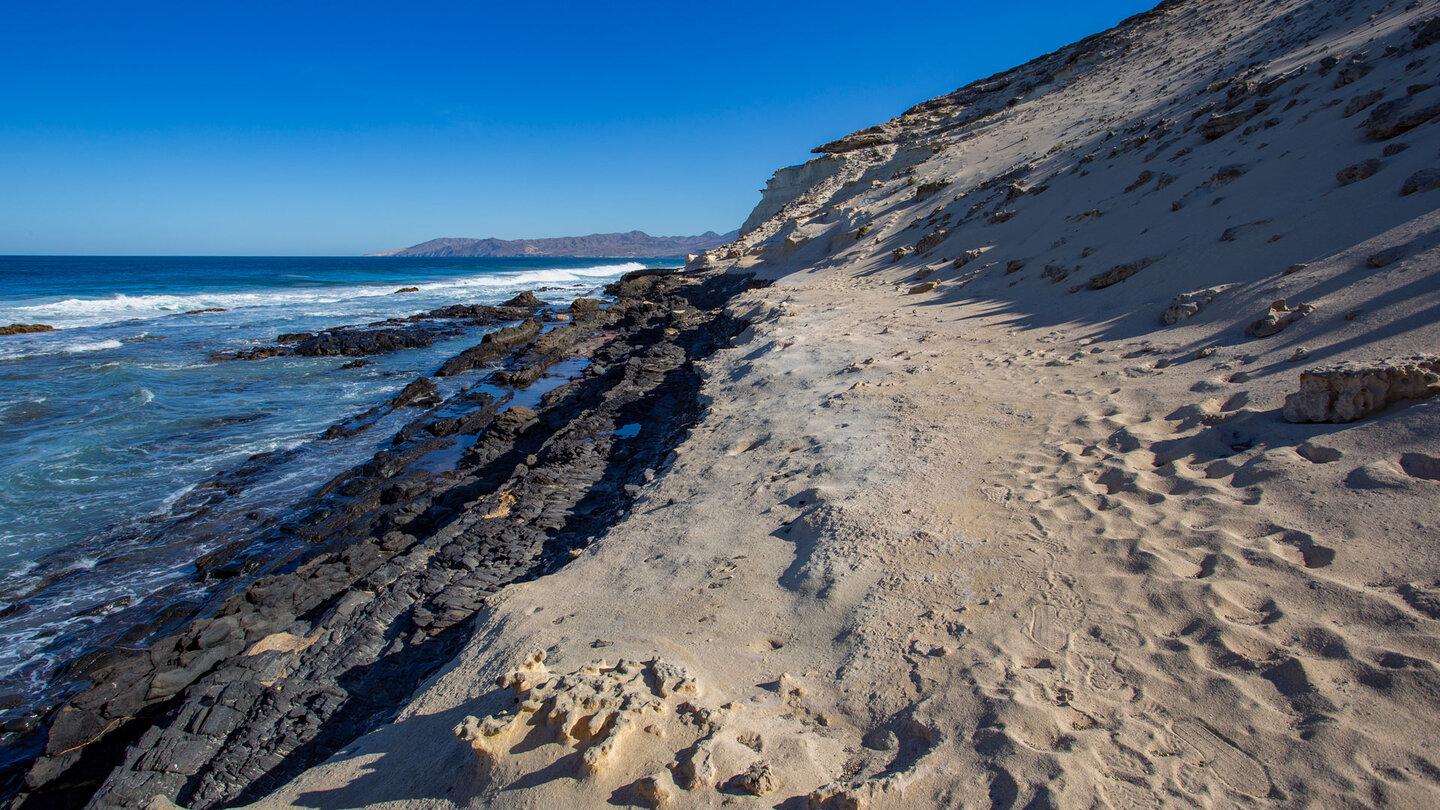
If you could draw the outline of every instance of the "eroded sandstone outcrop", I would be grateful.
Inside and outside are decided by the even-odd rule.
[[[1194,316],[1205,306],[1212,302],[1217,296],[1232,288],[1235,285],[1217,285],[1217,286],[1180,294],[1174,297],[1162,315],[1162,321],[1167,325],[1171,325]]]
[[[1440,358],[1429,356],[1403,358],[1391,358],[1367,365],[1348,364],[1308,370],[1301,374],[1299,391],[1286,397],[1282,413],[1289,422],[1330,422],[1339,423],[1355,421],[1383,410],[1391,404],[1403,400],[1430,397],[1440,390]]]
[[[698,695],[698,686],[683,670],[658,659],[645,662],[621,661],[612,666],[603,661],[590,663],[567,675],[552,673],[545,665],[544,651],[533,652],[521,665],[498,679],[499,686],[512,689],[519,705],[512,711],[480,718],[469,716],[453,729],[458,738],[470,745],[487,765],[492,765],[529,737],[535,724],[546,727],[553,741],[580,751],[580,778],[591,777],[605,768],[632,734],[642,731],[658,735],[660,727],[651,722],[690,708],[687,697]]]
[[[1265,315],[1252,323],[1246,328],[1246,333],[1252,337],[1263,338],[1277,334],[1296,321],[1309,315],[1316,308],[1312,305],[1307,303],[1299,303],[1292,307],[1288,305],[1285,299],[1280,299],[1272,303]]]

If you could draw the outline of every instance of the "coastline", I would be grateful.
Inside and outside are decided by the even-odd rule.
[[[1099,35],[915,107],[891,121],[820,147],[816,160],[777,172],[740,239],[688,263],[775,280],[731,304],[750,327],[703,366],[705,412],[666,473],[639,489],[637,507],[567,568],[499,592],[477,615],[473,640],[394,719],[250,807],[494,808],[567,806],[888,808],[957,806],[1262,807],[1347,804],[1428,808],[1440,793],[1434,719],[1440,657],[1440,532],[1431,515],[1440,467],[1440,379],[1409,358],[1440,356],[1440,220],[1416,183],[1440,147],[1432,124],[1396,131],[1397,110],[1431,110],[1436,65],[1433,3],[1377,11],[1346,4],[1170,2]],[[1384,381],[1412,374],[1419,382],[1395,395]]]
[[[326,512],[313,524],[320,539],[379,505],[415,513],[431,541],[362,529],[216,620],[179,637],[143,686],[178,684],[173,701],[102,746],[108,720],[134,716],[118,691],[81,704],[37,771],[69,769],[95,807],[383,808],[662,807],[1137,807],[1434,806],[1440,794],[1440,527],[1433,518],[1440,468],[1440,216],[1431,195],[1440,194],[1440,21],[1434,1],[1382,9],[1288,0],[1262,8],[1217,0],[1168,2],[1113,29],[913,108],[894,120],[825,145],[808,165],[779,170],[739,240],[689,260],[684,274],[631,276],[616,293],[630,304],[582,377],[528,409],[476,411],[487,427],[444,492],[358,489],[358,513]],[[209,638],[227,651],[197,674]],[[294,583],[320,583],[314,603]]]
[[[501,375],[530,407],[465,389],[441,402],[428,379],[418,380],[384,407],[336,425],[329,433],[348,435],[367,428],[386,411],[418,404],[423,408],[375,458],[324,486],[304,517],[284,529],[303,544],[277,559],[272,548],[245,543],[208,561],[211,568],[262,563],[265,576],[141,655],[87,656],[78,673],[97,685],[68,700],[49,727],[46,753],[31,771],[30,786],[42,788],[22,795],[18,804],[64,802],[68,791],[93,792],[92,775],[158,717],[175,710],[171,697],[208,673],[238,666],[252,675],[256,640],[287,651],[310,646],[326,621],[342,622],[356,605],[338,611],[333,603],[357,587],[373,589],[418,575],[424,595],[396,596],[402,604],[370,607],[411,630],[417,651],[386,650],[384,667],[370,671],[371,688],[355,690],[360,707],[325,707],[329,727],[368,722],[368,714],[387,711],[386,685],[432,668],[454,650],[453,624],[495,588],[568,561],[570,548],[611,520],[611,508],[595,509],[595,501],[623,502],[622,486],[663,459],[666,437],[683,426],[685,385],[675,366],[716,340],[714,318],[695,305],[714,307],[742,278],[706,284],[691,275],[637,270],[609,288],[616,300],[607,308],[581,298],[547,331],[530,330],[509,343],[484,340],[478,347],[498,346],[492,353],[469,350],[446,364],[446,374],[513,356]],[[357,627],[350,626],[315,648],[314,682],[345,680],[354,667]],[[584,368],[574,380],[532,397],[525,393],[553,364],[573,359],[569,372]],[[472,499],[499,498],[478,526],[455,518]],[[644,400],[671,404],[656,414],[636,413],[635,422],[601,427]],[[506,519],[511,511],[542,525],[515,530]],[[217,478],[228,491],[243,485],[243,474]],[[455,438],[478,433],[479,439],[467,448]],[[250,723],[276,722],[275,708]],[[218,682],[235,681],[230,670]]]

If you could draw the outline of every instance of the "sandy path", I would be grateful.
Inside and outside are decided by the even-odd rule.
[[[736,309],[760,313],[755,329],[706,370],[716,404],[626,522],[559,574],[502,593],[466,654],[396,723],[303,778],[264,806],[588,806],[600,799],[637,800],[637,781],[653,774],[680,806],[773,806],[787,797],[868,799],[876,806],[937,806],[964,792],[1003,806],[1043,795],[1067,805],[1099,795],[1114,806],[1227,805],[1252,797],[1329,802],[1368,784],[1393,806],[1425,806],[1437,787],[1428,707],[1437,685],[1434,590],[1385,579],[1414,555],[1434,555],[1426,516],[1408,534],[1384,505],[1432,498],[1436,483],[1399,474],[1382,497],[1339,481],[1360,463],[1314,463],[1295,452],[1302,442],[1348,454],[1384,438],[1329,435],[1323,443],[1261,411],[1279,395],[1213,379],[1234,376],[1226,353],[1154,369],[1165,354],[1137,353],[1133,342],[1076,338],[1081,328],[1056,328],[1032,343],[978,305],[923,310],[876,281],[830,279],[748,293]],[[636,733],[596,775],[583,776],[570,749],[544,731],[485,771],[449,731],[463,717],[502,710],[511,700],[489,684],[534,649],[547,651],[549,668],[566,673],[594,660],[665,660],[699,680],[696,704],[715,716],[693,723],[679,710],[655,718],[656,734]],[[757,762],[771,766],[774,783],[759,799],[725,786]],[[689,791],[674,783],[704,739],[705,778]],[[423,763],[446,762],[443,779]]]

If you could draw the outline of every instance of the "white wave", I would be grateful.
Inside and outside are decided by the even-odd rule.
[[[136,393],[141,405],[147,404],[153,401],[155,397],[154,393],[147,388],[141,387]]]
[[[168,515],[171,511],[176,503],[184,496],[195,489],[199,482],[195,482],[186,485],[172,492],[164,497],[152,513],[155,515]]]
[[[93,326],[135,319],[146,319],[215,307],[229,310],[267,306],[326,306],[368,298],[389,297],[394,293],[397,283],[371,284],[324,288],[282,289],[260,292],[206,292],[189,295],[160,294],[132,295],[118,293],[106,298],[70,298],[54,302],[0,308],[0,322],[39,322],[62,328]],[[576,268],[556,268],[478,273],[471,276],[411,284],[427,294],[472,290],[497,294],[503,290],[546,284],[576,283],[617,276],[647,266],[639,262]]]
[[[59,350],[66,353],[80,353],[121,348],[123,344],[120,340],[114,339],[107,340],[72,344],[59,347]]]

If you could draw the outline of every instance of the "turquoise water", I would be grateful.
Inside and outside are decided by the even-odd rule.
[[[47,323],[57,332],[0,337],[0,684],[25,671],[33,683],[59,648],[74,650],[79,629],[178,589],[204,587],[191,582],[195,559],[243,530],[220,524],[210,545],[171,547],[143,530],[193,506],[183,497],[198,483],[259,453],[275,451],[286,459],[248,489],[231,511],[283,518],[286,508],[338,472],[368,457],[392,432],[383,424],[354,442],[316,442],[326,426],[376,404],[478,339],[480,332],[376,358],[365,368],[340,369],[350,358],[287,358],[214,362],[211,353],[272,344],[277,335],[406,316],[449,304],[495,304],[527,288],[557,305],[591,294],[626,271],[676,262],[615,259],[209,258],[0,257],[0,323]],[[483,371],[444,381],[450,388],[477,383]],[[406,285],[421,288],[417,293],[393,294]],[[225,312],[184,313],[216,306]]]

